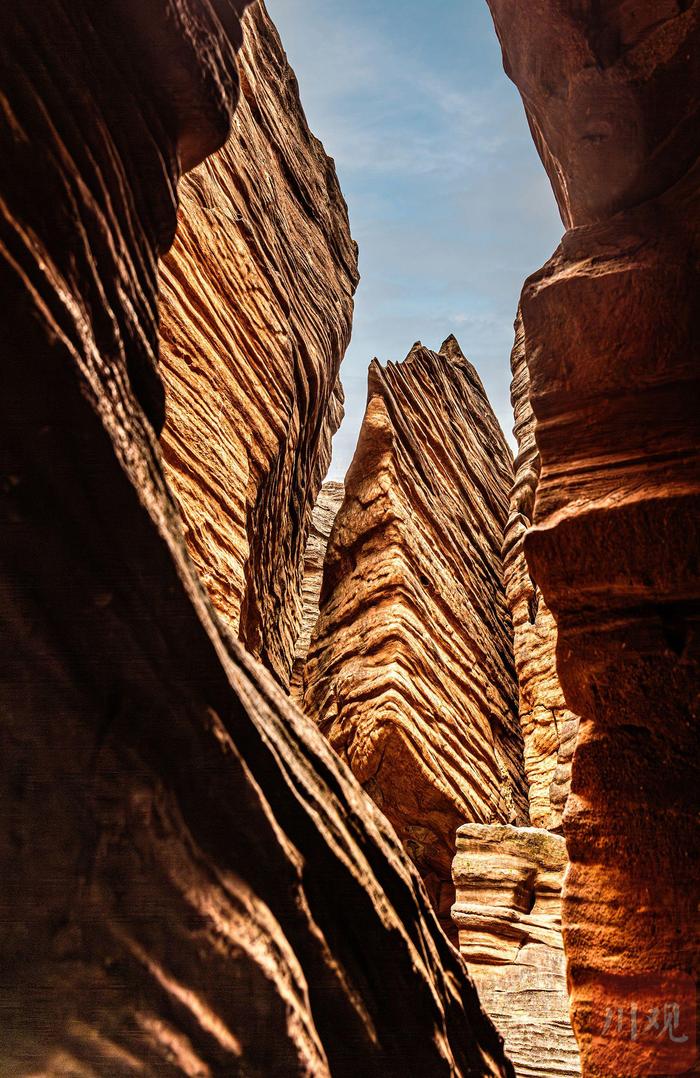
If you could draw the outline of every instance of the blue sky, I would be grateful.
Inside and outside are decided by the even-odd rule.
[[[298,79],[302,100],[310,125],[334,160],[349,208],[352,233],[359,244],[362,281],[357,294],[353,338],[340,374],[346,391],[346,419],[335,441],[330,478],[342,478],[350,464],[365,406],[367,366],[372,358],[402,360],[416,339],[435,349],[452,332],[480,374],[503,429],[510,437],[509,360],[518,297],[524,278],[543,263],[555,249],[563,230],[549,184],[532,142],[520,98],[502,70],[500,47],[484,0],[372,0],[266,0]]]

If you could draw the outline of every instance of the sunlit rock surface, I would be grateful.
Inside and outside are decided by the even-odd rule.
[[[181,188],[180,228],[174,247],[161,266],[162,369],[167,395],[167,419],[162,440],[166,472],[184,515],[189,550],[219,614],[254,656],[260,658],[282,684],[288,684],[300,624],[303,558],[313,505],[330,461],[331,439],[343,415],[338,372],[350,335],[353,291],[357,282],[357,252],[350,235],[346,208],[332,163],[306,124],[295,77],[264,5],[256,1],[244,17],[245,41],[239,59],[242,95],[227,145],[184,179]]]
[[[577,1047],[569,1018],[561,924],[561,887],[567,860],[564,838],[543,830],[502,825],[471,825],[461,827],[457,836],[457,852],[453,867],[456,896],[453,915],[459,934],[459,949],[465,958],[485,1008],[505,1037],[506,1047],[519,1078],[574,1078],[581,1073]]]
[[[394,825],[420,872],[448,931],[453,894],[451,870],[457,826],[468,820],[526,822],[527,808],[510,620],[502,580],[501,548],[513,476],[512,457],[474,369],[451,337],[437,354],[417,344],[403,363],[370,366],[368,403],[356,453],[345,483],[345,495],[327,551],[320,615],[307,660],[305,708]]]
[[[325,557],[332,528],[344,498],[344,487],[342,482],[328,481],[323,484],[313,511],[304,559],[304,572],[302,590],[303,610],[301,631],[296,644],[292,689],[295,695],[303,697],[303,678],[306,658],[315,626],[319,616],[319,607]]]
[[[579,718],[567,709],[556,668],[557,631],[554,619],[529,571],[523,547],[525,533],[532,523],[541,463],[535,439],[535,426],[530,399],[530,387],[521,314],[516,321],[516,337],[511,359],[513,377],[511,395],[515,417],[514,433],[518,443],[518,454],[515,461],[515,484],[512,491],[503,553],[506,594],[513,621],[515,662],[518,676],[520,719],[524,741],[525,770],[529,789],[530,820],[533,825],[559,831],[562,824],[562,814],[570,788],[571,764]]]
[[[521,91],[537,146],[549,173],[568,232],[550,262],[527,281],[522,298],[523,327],[541,469],[532,531],[524,538],[527,562],[558,625],[558,672],[568,706],[581,717],[564,828],[571,865],[564,888],[563,925],[575,1025],[587,1077],[674,1071],[693,1062],[670,1037],[631,1037],[629,1021],[604,1028],[607,1011],[672,1006],[683,974],[694,984],[700,962],[698,811],[700,784],[697,720],[700,679],[699,616],[700,394],[698,390],[698,319],[700,207],[700,8],[696,2],[565,4],[552,0],[533,6],[510,0],[489,0],[504,51],[505,67]]]
[[[165,404],[157,364],[157,255],[173,238],[178,165],[193,166],[226,139],[235,97],[234,45],[240,38],[235,3],[182,0],[173,5],[7,0],[0,8],[0,68],[4,122],[0,127],[0,266],[3,390],[0,396],[1,753],[0,792],[0,1074],[92,1078],[135,1076],[302,1076],[511,1075],[498,1036],[483,1014],[463,963],[442,933],[396,835],[319,733],[222,628],[187,551],[179,510],[165,482],[157,439]]]

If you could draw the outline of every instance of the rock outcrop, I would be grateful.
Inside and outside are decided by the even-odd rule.
[[[1,916],[0,1065],[3,1074],[60,1076],[193,1075],[511,1075],[492,1025],[483,1015],[462,961],[447,944],[394,832],[316,730],[222,628],[186,551],[179,512],[164,480],[156,435],[164,419],[164,395],[157,368],[157,255],[174,237],[178,167],[191,168],[226,139],[235,97],[234,44],[240,41],[239,0],[165,3],[7,0],[0,8],[0,62],[3,121],[0,131],[0,270],[3,361],[0,549],[2,588],[0,839]]]
[[[302,587],[303,612],[301,629],[296,645],[292,690],[296,697],[303,697],[303,676],[310,643],[320,613],[320,599],[326,553],[332,528],[344,498],[344,487],[342,482],[328,481],[323,484],[313,511],[304,559],[304,571]]]
[[[525,821],[527,812],[510,621],[502,583],[501,548],[512,479],[512,458],[477,374],[451,337],[437,354],[417,344],[402,364],[370,365],[367,408],[355,456],[345,481],[345,495],[327,551],[320,616],[306,663],[305,708],[393,824],[418,868],[447,930],[453,896],[451,869],[457,826],[466,821]]]
[[[520,721],[523,734],[525,769],[529,790],[530,821],[535,826],[560,832],[563,812],[570,788],[571,766],[579,718],[567,708],[556,669],[556,625],[537,584],[530,575],[523,548],[524,537],[532,522],[541,464],[535,438],[535,423],[530,400],[530,385],[522,320],[519,312],[515,327],[516,335],[511,360],[513,378],[511,396],[515,418],[514,432],[518,445],[515,467],[515,483],[512,491],[503,554],[506,595],[513,622],[515,663],[518,676]]]
[[[245,38],[239,61],[243,93],[226,146],[182,180],[178,238],[162,265],[162,370],[167,396],[167,419],[162,438],[166,473],[183,511],[188,548],[218,612],[251,654],[261,659],[281,684],[288,685],[300,623],[303,558],[313,504],[330,461],[331,439],[343,415],[338,370],[350,336],[354,291],[357,281],[357,250],[350,236],[346,208],[331,161],[307,127],[294,74],[263,4],[258,0],[244,16]]]
[[[700,221],[700,6],[696,3],[606,3],[570,5],[550,0],[533,7],[511,0],[489,0],[509,73],[521,91],[535,139],[569,230],[549,264],[527,281],[522,298],[523,325],[541,469],[533,528],[525,538],[525,557],[558,624],[558,671],[568,706],[581,717],[564,828],[571,864],[564,889],[563,926],[575,1026],[586,1076],[689,1071],[694,1051],[686,1026],[693,1003],[679,991],[697,976],[700,957],[697,911],[700,892],[697,816],[700,785],[697,718],[700,679],[698,546],[700,490],[697,294]],[[631,1036],[631,1004],[650,1015],[678,1014],[679,1025]],[[625,1021],[606,1022],[606,1015],[622,1012]]]
[[[457,833],[457,851],[453,868],[457,899],[452,912],[459,931],[459,948],[465,958],[485,1008],[505,1037],[506,1048],[519,1078],[574,1078],[581,1073],[578,1050],[569,1018],[561,924],[561,887],[567,860],[564,838],[543,830],[502,825],[464,825]]]

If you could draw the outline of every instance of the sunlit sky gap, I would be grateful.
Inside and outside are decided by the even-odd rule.
[[[509,395],[512,325],[523,280],[551,255],[563,231],[549,184],[532,142],[520,98],[503,71],[499,44],[484,0],[415,0],[266,0],[300,84],[301,97],[311,127],[334,159],[349,209],[353,235],[359,244],[362,281],[357,294],[353,338],[340,374],[346,391],[346,419],[335,441],[330,478],[342,479],[352,458],[366,402],[367,367],[372,358],[401,360],[417,339],[435,349],[453,332],[479,372],[505,433],[510,436],[512,423]]]

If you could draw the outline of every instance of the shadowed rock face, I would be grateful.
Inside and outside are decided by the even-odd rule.
[[[342,417],[342,390],[336,376],[350,336],[353,291],[357,282],[357,252],[350,235],[346,208],[332,164],[306,124],[295,78],[263,4],[255,3],[244,16],[245,42],[239,58],[243,92],[227,145],[182,181],[179,236],[161,268],[163,374],[167,395],[167,419],[162,441],[166,472],[184,515],[188,548],[217,610],[254,656],[259,657],[283,685],[288,684],[300,624],[302,564],[313,504],[330,462],[331,439]]]
[[[456,893],[453,916],[459,932],[459,945],[486,1009],[505,1037],[506,1047],[519,1078],[575,1077],[581,1073],[577,1047],[569,1018],[561,924],[561,887],[567,860],[564,838],[542,830],[498,825],[465,825],[459,829],[453,871]]]
[[[320,616],[307,660],[305,707],[392,822],[423,876],[434,904],[449,929],[453,893],[450,871],[457,827],[466,820],[524,822],[527,812],[510,623],[502,583],[501,547],[512,478],[512,458],[475,371],[451,337],[438,355],[417,344],[403,363],[370,366],[368,404],[356,453],[345,482],[345,499],[335,523],[327,553]]]
[[[0,273],[3,362],[0,551],[2,580],[0,851],[2,946],[0,1071],[9,1075],[87,1076],[158,1075],[503,1075],[512,1073],[458,956],[447,943],[395,835],[317,731],[223,632],[186,551],[179,513],[165,483],[155,433],[162,420],[163,391],[157,372],[157,251],[174,235],[177,156],[190,166],[225,139],[234,93],[232,5],[173,4],[10,3],[0,6],[3,124],[0,128]]]
[[[698,286],[699,177],[700,9],[697,3],[518,4],[512,0],[490,0],[509,72],[518,84],[566,223],[573,226],[548,264],[525,284],[522,313],[541,470],[533,529],[524,541],[528,563],[558,624],[558,670],[569,707],[581,716],[564,832],[572,865],[565,886],[563,921],[575,1026],[586,1074],[669,1072],[678,1066],[679,1047],[666,1038],[631,1040],[628,1027],[603,1029],[607,1008],[671,1004],[666,985],[698,970],[699,867],[696,817],[700,784],[697,732],[699,582],[698,577]]]
[[[503,551],[506,594],[513,621],[515,662],[518,675],[520,721],[523,735],[525,769],[529,790],[530,819],[533,825],[557,831],[561,829],[563,811],[570,790],[571,766],[579,720],[566,706],[556,667],[557,630],[554,619],[529,571],[523,548],[524,537],[532,522],[541,463],[535,439],[535,423],[530,402],[530,384],[521,314],[516,322],[516,337],[511,359],[513,377],[511,395],[515,417],[514,433],[518,443],[518,453],[515,463],[515,483],[511,494],[510,509]]]

